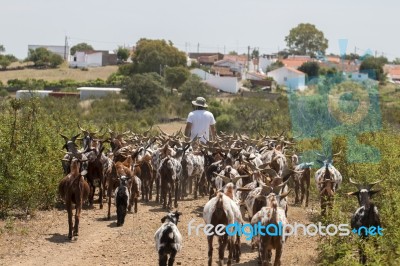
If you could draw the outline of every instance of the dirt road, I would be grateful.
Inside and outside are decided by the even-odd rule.
[[[138,214],[128,214],[124,227],[116,227],[116,219],[114,205],[112,210],[113,216],[110,221],[105,219],[106,209],[100,210],[96,204],[94,209],[86,209],[82,212],[79,238],[75,241],[68,241],[67,236],[67,213],[64,209],[38,212],[30,221],[1,221],[0,252],[0,265],[133,265],[137,266],[156,265],[158,258],[155,248],[154,239],[154,233],[161,224],[160,220],[166,212],[157,204],[140,202]],[[183,214],[181,221],[178,226],[184,238],[183,249],[177,256],[176,265],[207,265],[207,241],[204,235],[188,237],[188,224],[191,219],[195,219],[195,224],[203,223],[202,216],[203,207],[207,201],[207,197],[194,200],[190,198],[180,203],[179,209]],[[317,255],[316,249],[317,245],[316,237],[297,236],[289,238],[284,248],[282,259],[283,265],[314,265]],[[310,214],[316,206],[313,202],[310,207],[306,209],[298,207],[290,206],[288,215],[290,223],[299,222],[310,223]],[[249,241],[245,241],[242,236],[242,255],[240,263],[233,265],[258,265],[256,251],[251,251]],[[217,251],[214,250],[214,261],[217,261]],[[214,247],[217,248],[217,242],[214,238]]]

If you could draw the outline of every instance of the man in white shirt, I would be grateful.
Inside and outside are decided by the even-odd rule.
[[[191,140],[196,137],[200,137],[200,142],[212,141],[216,138],[216,130],[215,126],[216,122],[212,113],[206,110],[205,110],[208,106],[204,97],[197,97],[195,101],[192,101],[192,104],[195,108],[195,110],[189,113],[185,130],[185,136]]]

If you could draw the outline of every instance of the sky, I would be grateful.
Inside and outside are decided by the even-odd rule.
[[[394,0],[337,0],[333,1],[313,0],[180,0],[115,0],[111,1],[101,0],[0,0],[0,42],[5,48],[7,54],[13,54],[20,59],[26,58],[29,44],[44,45],[64,45],[66,35],[70,47],[78,43],[85,42],[100,50],[115,50],[119,46],[132,46],[141,38],[171,40],[178,49],[188,52],[222,52],[236,51],[247,54],[247,47],[258,48],[261,53],[273,53],[286,47],[285,38],[289,33],[290,29],[295,27],[300,23],[311,23],[324,33],[329,42],[327,53],[341,54],[339,39],[346,49],[347,53],[356,52],[363,55],[369,50],[378,55],[383,55],[392,60],[400,55],[400,20],[398,16],[400,9],[400,1]]]

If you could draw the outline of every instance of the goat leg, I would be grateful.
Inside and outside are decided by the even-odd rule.
[[[208,244],[208,266],[212,266],[212,262],[213,246],[213,235],[209,236],[207,236]]]
[[[281,264],[282,247],[282,243],[279,243],[279,245],[276,249],[275,256],[274,266],[280,266]]]
[[[81,202],[77,202],[76,206],[75,219],[74,229],[73,236],[78,236],[79,234],[79,224],[81,209]]]
[[[298,204],[299,202],[299,188],[300,184],[299,186],[299,181],[297,180],[295,180],[295,204]]]
[[[173,266],[174,260],[175,262],[175,257],[177,253],[177,250],[173,249],[172,249],[169,260],[168,261],[168,266]]]
[[[168,257],[166,253],[165,255],[164,248],[161,248],[159,251],[159,266],[166,266],[167,264]]]
[[[302,179],[301,186],[301,197],[300,202],[302,206],[304,198],[306,192],[305,185],[304,179],[303,181]]]
[[[224,263],[224,252],[227,246],[228,242],[228,236],[225,234],[219,238],[219,262],[218,260],[219,265],[223,265]]]
[[[69,227],[68,238],[71,240],[72,239],[73,227],[72,214],[73,216],[72,211],[72,205],[71,201],[67,201],[66,204],[67,211],[68,215],[68,223]]]
[[[195,184],[194,185],[194,199],[197,199],[198,189],[198,185],[199,179],[198,181],[198,176],[196,175],[194,179]]]

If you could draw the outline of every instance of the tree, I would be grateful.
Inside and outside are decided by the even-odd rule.
[[[305,23],[301,23],[296,27],[291,29],[288,36],[285,37],[285,40],[291,52],[298,53],[298,54],[307,55],[315,57],[318,52],[324,54],[328,46],[328,40],[324,36],[323,32],[317,29],[314,24]]]
[[[129,58],[130,52],[130,50],[121,46],[119,48],[118,46],[117,55],[117,59],[121,62],[127,62],[125,61]]]
[[[5,52],[5,47],[4,46],[0,44],[0,54],[4,52]]]
[[[137,110],[141,110],[150,107],[154,106],[160,103],[160,98],[164,93],[161,77],[155,73],[146,73],[144,74],[136,74],[131,77],[126,77],[122,82],[123,93],[125,94],[130,102]]]
[[[308,79],[318,77],[319,75],[320,67],[318,63],[316,62],[304,62],[298,69],[298,70],[306,74],[308,78]]]
[[[400,65],[400,58],[395,58],[392,63],[398,65]]]
[[[39,47],[39,48],[29,50],[28,58],[25,60],[29,61],[33,61],[35,67],[39,68],[54,67],[52,68],[59,66],[64,61],[62,57],[61,56],[50,51],[43,47]]]
[[[362,73],[367,73],[369,78],[379,81],[382,83],[384,83],[386,79],[386,75],[384,72],[383,67],[386,62],[387,64],[387,58],[383,57],[374,57],[370,56],[363,60],[360,66],[359,71]]]
[[[94,50],[92,46],[84,42],[82,43],[80,43],[75,45],[71,47],[70,51],[71,55],[75,55],[76,51],[92,51]]]
[[[232,55],[237,55],[239,54],[235,51],[231,51],[227,54]]]
[[[282,67],[285,65],[280,61],[279,60],[275,62],[270,65],[266,68],[266,72],[269,72]]]
[[[198,76],[194,75],[190,75],[186,82],[182,85],[181,90],[182,92],[181,97],[181,101],[185,102],[189,102],[194,100],[197,97],[201,96],[207,99],[208,96],[213,95],[214,91],[210,86],[203,82],[201,80]]]
[[[140,39],[136,45],[136,51],[132,57],[133,65],[133,73],[144,73],[153,72],[160,73],[160,75],[164,75],[161,70],[167,66],[171,67],[182,66],[186,66],[187,62],[185,53],[180,51],[173,46],[171,42],[168,43],[164,40],[158,40]]]
[[[11,63],[11,61],[5,56],[0,54],[0,65],[3,70],[7,68]]]
[[[170,87],[171,89],[171,95],[172,93],[172,89],[174,88],[179,89],[185,82],[188,78],[190,74],[190,73],[187,69],[187,68],[180,66],[176,67],[167,67],[165,70],[165,78],[166,86]]]

